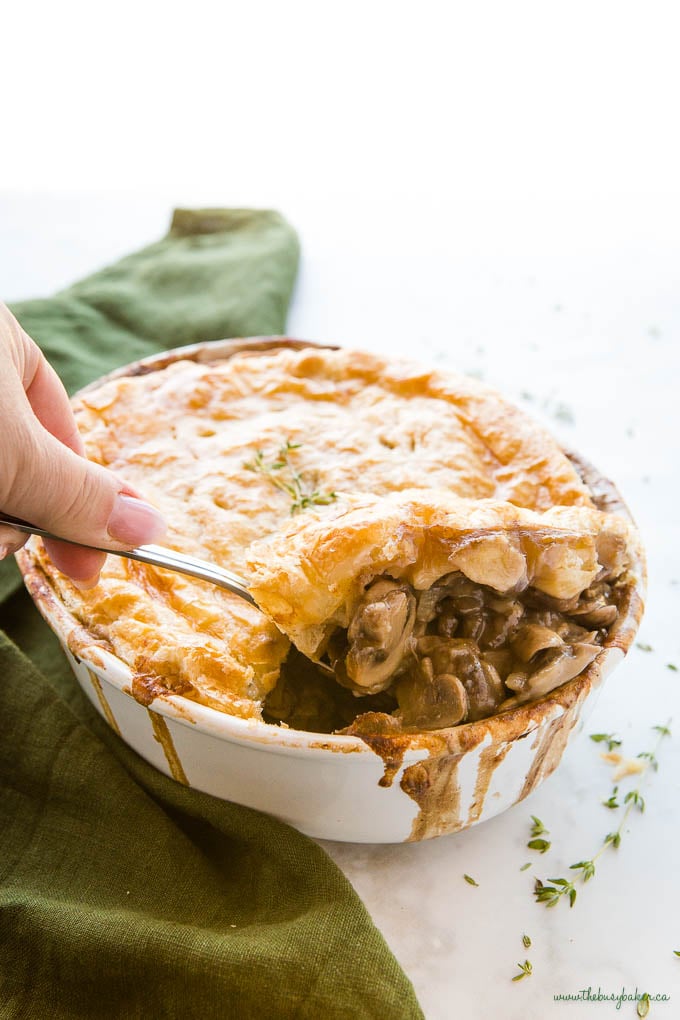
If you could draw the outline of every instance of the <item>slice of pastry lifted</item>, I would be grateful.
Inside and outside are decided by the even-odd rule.
[[[278,535],[252,546],[248,558],[252,592],[260,606],[306,656],[332,664],[338,682],[360,697],[389,691],[397,701],[393,716],[403,730],[435,729],[478,720],[537,699],[582,673],[605,648],[616,644],[617,624],[645,568],[636,531],[624,518],[585,507],[553,507],[542,514],[495,500],[466,500],[441,491],[414,489],[379,497],[347,495],[329,507],[294,518]]]

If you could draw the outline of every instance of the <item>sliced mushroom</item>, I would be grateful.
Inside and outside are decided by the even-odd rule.
[[[522,693],[528,689],[529,683],[529,677],[528,673],[521,671],[512,671],[507,677],[504,684],[511,690],[518,693]]]
[[[363,694],[375,694],[387,687],[405,655],[415,622],[416,601],[412,592],[407,586],[388,579],[380,579],[372,584],[366,591],[354,614],[347,633],[349,645],[345,661],[345,667],[349,686]]]
[[[546,694],[577,676],[593,661],[601,650],[600,646],[592,644],[579,643],[574,645],[565,645],[561,648],[553,651],[548,662],[530,676],[527,690],[523,700],[533,700]]]
[[[525,606],[530,609],[540,612],[549,613],[555,617],[559,614],[567,614],[578,608],[579,602],[579,596],[577,595],[569,599],[560,599],[547,594],[535,588],[528,588],[522,596]]]
[[[502,649],[484,650],[484,657],[485,661],[492,665],[502,679],[506,677],[512,672],[514,661],[514,657],[511,650],[507,647]]]
[[[589,630],[570,620],[561,619],[555,626],[555,632],[566,642],[572,644],[580,642],[591,643],[597,643],[597,631]]]
[[[484,629],[485,623],[484,594],[480,587],[469,580],[460,573],[449,575],[443,588],[446,597],[441,601],[437,623],[437,631],[440,636],[449,638],[458,635],[459,637],[477,641]]]
[[[484,718],[496,712],[505,696],[505,691],[503,683],[498,673],[490,663],[482,659],[481,664],[484,679],[481,683],[476,677],[475,682],[467,687],[468,695],[470,701],[469,720],[474,720]]]
[[[610,627],[616,620],[618,616],[618,608],[614,605],[602,605],[585,612],[580,612],[573,614],[581,621],[590,627],[599,629],[605,627]]]
[[[592,586],[583,593],[576,608],[569,614],[577,619],[578,623],[583,623],[587,626],[598,628],[611,626],[617,618],[618,610],[611,600],[611,588],[608,584],[601,582]]]
[[[559,647],[564,644],[563,639],[551,628],[537,624],[528,623],[521,627],[511,641],[512,650],[524,663],[528,663],[538,652],[550,648]]]
[[[616,578],[602,572],[621,569],[623,551],[616,538],[598,545],[596,558],[594,540],[587,536],[579,548],[570,550],[558,540],[536,542],[528,554],[532,587],[526,587],[527,576],[520,586],[503,590],[456,570],[440,578],[426,591],[416,591],[407,583],[383,577],[370,584],[352,616],[347,630],[340,626],[328,642],[327,652],[340,683],[358,696],[375,695],[398,700],[397,718],[407,728],[432,729],[482,719],[515,705],[533,701],[581,673],[595,659],[606,640],[606,630],[617,619]]]
[[[439,605],[444,595],[444,591],[436,585],[431,588],[420,593],[418,597],[418,603],[416,616],[418,621],[424,623],[429,623],[436,617]]]
[[[458,630],[454,631],[450,628],[451,634],[447,634],[445,628],[439,628],[439,632],[444,636],[452,636],[457,633],[461,639],[468,639],[479,644],[487,623],[487,615],[482,606],[469,610],[462,618]]]
[[[454,637],[459,629],[461,622],[456,612],[456,600],[450,598],[446,598],[441,602],[437,620],[437,633],[443,637]]]
[[[399,707],[399,716],[404,726],[422,729],[436,729],[456,725],[464,721],[468,712],[468,698],[466,690],[459,678],[454,675],[445,673],[433,676],[431,660],[424,658],[420,668],[399,679],[396,685],[396,694]]]
[[[418,654],[431,658],[435,676],[446,674],[456,676],[460,679],[468,695],[469,709],[467,718],[474,721],[492,714],[505,696],[503,684],[495,668],[489,663],[483,660],[476,644],[472,640],[458,639],[447,639],[432,635],[420,638],[417,643]]]
[[[509,636],[517,627],[524,614],[524,608],[520,600],[495,598],[489,601],[489,608],[484,629],[480,637],[480,645],[485,649],[495,649],[500,647],[508,641]]]

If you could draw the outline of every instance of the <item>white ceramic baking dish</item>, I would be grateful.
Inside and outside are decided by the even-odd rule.
[[[38,539],[33,539],[17,556],[29,593],[60,640],[77,679],[90,701],[117,734],[148,762],[177,781],[220,798],[268,812],[311,836],[342,841],[384,843],[417,840],[454,832],[494,816],[524,798],[555,769],[569,740],[581,729],[606,675],[620,662],[634,638],[642,613],[644,563],[635,564],[640,582],[631,593],[603,651],[584,673],[539,701],[478,722],[429,733],[365,737],[308,733],[229,716],[176,695],[163,695],[143,704],[134,698],[131,669],[88,633],[61,602],[31,551]],[[120,369],[106,378],[156,371],[179,359],[212,360],[226,358],[246,348],[253,352],[284,346],[312,346],[282,338],[260,338],[244,341],[222,341],[175,350]],[[613,485],[573,456],[599,508],[627,513]]]

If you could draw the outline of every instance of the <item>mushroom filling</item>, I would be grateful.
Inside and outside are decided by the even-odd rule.
[[[405,728],[432,729],[478,720],[542,696],[581,673],[600,653],[608,632],[618,617],[616,581],[606,572],[579,596],[563,601],[530,586],[520,593],[503,594],[469,579],[457,571],[440,579],[427,591],[417,591],[407,583],[383,576],[369,584],[346,629],[338,629],[331,638],[326,652],[339,683],[360,698],[389,691],[398,703],[393,713]]]

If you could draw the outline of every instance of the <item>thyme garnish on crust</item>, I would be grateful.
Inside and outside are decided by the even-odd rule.
[[[303,445],[287,439],[279,448],[275,457],[267,460],[263,451],[258,449],[253,460],[244,463],[244,468],[267,477],[271,484],[287,494],[291,499],[291,515],[314,505],[327,505],[338,499],[335,491],[324,493],[315,488],[308,478],[291,463],[291,455]]]

